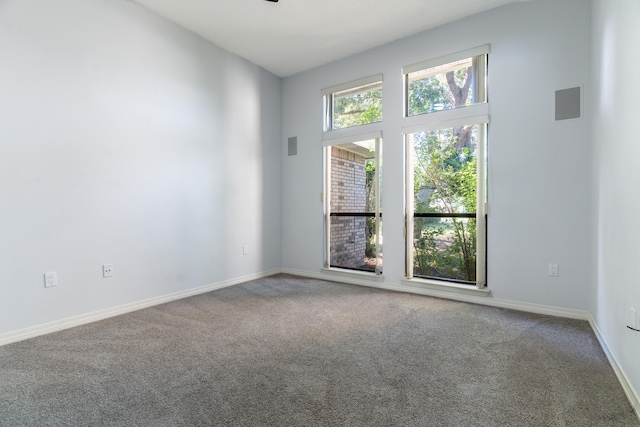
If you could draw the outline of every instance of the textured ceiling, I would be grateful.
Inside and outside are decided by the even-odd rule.
[[[219,46],[249,60],[282,77],[294,74],[449,22],[517,0],[281,0],[277,3],[260,0],[133,0],[209,40]]]

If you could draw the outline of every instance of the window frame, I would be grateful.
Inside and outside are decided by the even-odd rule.
[[[335,95],[339,93],[344,92],[366,86],[366,90],[362,90],[354,93],[354,94],[367,92],[376,89],[378,85],[383,92],[383,76],[381,73],[370,76],[322,89],[321,93],[323,97],[323,132],[338,132],[349,129],[356,129],[382,123],[382,117],[380,121],[340,128],[334,128],[334,105]]]
[[[350,275],[358,277],[366,277],[376,280],[383,280],[380,262],[382,250],[381,201],[382,130],[382,120],[370,123],[342,128],[333,129],[333,98],[335,93],[342,92],[368,85],[379,84],[382,91],[384,84],[383,73],[373,75],[322,89],[321,93],[323,101],[323,132],[322,136],[323,154],[323,191],[322,196],[324,215],[323,227],[324,231],[324,255],[323,270],[332,273]],[[376,172],[375,181],[376,201],[375,206],[377,255],[378,261],[375,272],[367,272],[336,267],[331,267],[331,241],[330,237],[331,227],[330,207],[331,197],[331,146],[337,146],[348,143],[352,143],[367,140],[375,140],[375,156]]]
[[[451,286],[472,289],[472,285],[460,285],[457,281],[444,278],[414,278],[413,270],[414,256],[414,191],[413,142],[409,136],[418,132],[426,132],[469,125],[480,126],[477,143],[476,198],[476,278],[475,287],[479,290],[486,289],[487,266],[488,189],[487,174],[488,165],[487,144],[489,125],[488,68],[489,44],[406,66],[402,68],[403,80],[403,123],[402,132],[404,136],[405,158],[405,225],[404,229],[405,245],[405,280],[420,282],[429,284]],[[409,116],[409,73],[439,67],[468,58],[472,59],[474,67],[473,77],[475,93],[472,99],[481,101],[468,106],[418,114]]]
[[[482,123],[458,123],[458,127],[469,125],[479,127],[477,135],[477,149],[476,158],[478,159],[476,173],[476,210],[475,214],[476,226],[476,276],[475,287],[482,289],[486,287],[486,240],[487,224],[488,220],[487,215],[488,206],[487,197],[487,151],[487,134],[488,122]],[[414,213],[415,209],[414,198],[414,149],[411,137],[414,133],[445,129],[439,128],[419,131],[415,129],[405,134],[405,233],[406,279],[411,280],[413,279],[430,283],[443,284],[461,284],[458,280],[443,278],[421,278],[414,277]],[[474,286],[469,284],[465,283],[466,286]]]
[[[381,169],[382,131],[376,132],[323,140],[324,164],[323,202],[324,210],[324,241],[325,245],[324,256],[324,269],[337,271],[341,271],[359,274],[370,275],[381,277],[383,266],[381,263],[382,257],[382,234],[381,221],[382,217],[381,204]],[[374,180],[375,202],[374,208],[375,228],[375,241],[377,262],[374,272],[353,269],[331,265],[331,153],[332,147],[339,147],[348,143],[353,143],[369,140],[375,141],[374,155],[375,169]]]
[[[407,118],[420,117],[444,112],[472,107],[488,103],[488,84],[487,80],[488,72],[488,58],[490,51],[490,45],[484,45],[458,52],[448,55],[416,63],[402,67],[403,83],[403,117]],[[474,72],[472,76],[473,82],[473,86],[476,90],[473,97],[474,103],[469,106],[450,109],[440,111],[421,113],[410,115],[409,110],[410,97],[409,96],[409,75],[414,72],[425,71],[444,66],[448,64],[460,61],[467,59],[471,59]]]

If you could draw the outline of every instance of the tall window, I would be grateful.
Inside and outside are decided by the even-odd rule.
[[[381,138],[358,141],[329,146],[325,148],[325,157],[327,165],[326,217],[327,241],[326,267],[365,271],[380,274],[382,270],[382,249],[381,232],[382,220],[380,206],[380,156]]]
[[[478,218],[478,214],[485,202],[484,183],[479,181],[478,177],[484,177],[485,160],[484,153],[485,125],[466,125],[458,127],[425,132],[418,132],[407,135],[408,152],[410,156],[412,173],[408,179],[411,191],[408,195],[413,206],[409,216],[412,222],[407,238],[412,254],[411,273],[413,277],[453,281],[468,284],[475,284],[479,275],[483,275],[484,265],[478,263],[478,251],[484,252],[484,248],[478,244],[478,234],[484,234],[484,217]]]
[[[452,282],[484,288],[486,280],[486,170],[487,160],[486,151],[488,112],[486,82],[488,46],[403,68],[405,87],[405,117],[412,123],[404,129],[406,144],[406,225],[407,277]]]
[[[382,131],[374,129],[382,119],[382,75],[376,75],[322,90],[325,110],[323,142],[325,152],[325,268],[335,268],[382,274],[382,217],[380,205]]]

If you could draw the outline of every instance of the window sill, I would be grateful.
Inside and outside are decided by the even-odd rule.
[[[487,288],[479,289],[477,287],[442,281],[425,279],[415,278],[410,279],[404,278],[400,282],[404,285],[420,288],[441,291],[452,293],[480,296],[489,296],[491,291]]]
[[[371,281],[377,281],[384,282],[384,276],[362,271],[349,270],[336,268],[322,268],[322,273],[356,279],[363,279]]]

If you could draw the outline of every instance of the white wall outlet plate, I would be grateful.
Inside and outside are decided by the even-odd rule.
[[[53,287],[57,286],[57,273],[55,272],[48,272],[44,274],[45,288]]]
[[[243,255],[248,255],[249,252],[248,245],[243,245]]]
[[[559,274],[559,269],[558,264],[553,263],[549,263],[548,266],[548,275],[550,276],[557,277]]]
[[[112,277],[113,273],[113,269],[112,264],[106,264],[104,265],[103,266],[103,277]]]

